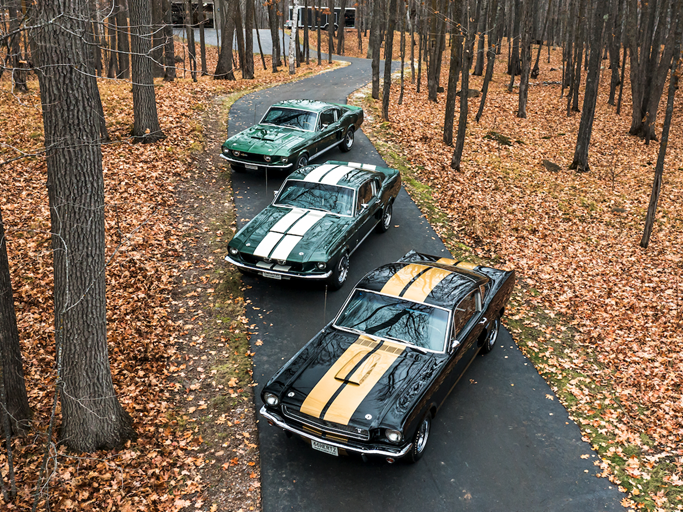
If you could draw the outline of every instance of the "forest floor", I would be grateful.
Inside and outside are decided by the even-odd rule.
[[[611,70],[605,60],[589,155],[591,171],[580,175],[570,169],[581,114],[566,115],[566,98],[561,97],[561,50],[553,49],[549,64],[544,48],[539,79],[530,81],[527,119],[517,119],[518,87],[508,93],[504,46],[490,89],[485,112],[479,124],[473,120],[481,98],[469,99],[469,119],[461,172],[450,169],[453,148],[442,142],[445,93],[438,95],[438,103],[428,102],[425,72],[420,94],[407,75],[403,104],[399,106],[400,81],[393,80],[388,123],[381,120],[381,101],[373,101],[367,88],[351,95],[348,102],[364,106],[367,115],[363,128],[389,165],[400,169],[407,189],[454,255],[517,270],[518,286],[505,322],[519,346],[549,383],[600,457],[596,476],[607,477],[627,494],[623,506],[651,510],[683,510],[683,229],[683,111],[679,92],[670,137],[658,213],[649,249],[639,247],[660,144],[628,135],[631,118],[630,82],[625,83],[621,116],[607,103]],[[482,77],[470,76],[470,89],[481,89]],[[656,132],[661,135],[666,87]],[[447,84],[448,66],[444,63],[441,84]],[[544,167],[543,160],[558,164],[553,172]]]
[[[257,89],[295,80],[340,65],[302,66],[293,77],[283,67],[276,75],[256,62],[256,80],[216,81],[207,76],[193,82],[187,72],[172,83],[156,82],[157,109],[166,139],[151,145],[132,144],[130,133],[133,123],[131,87],[128,81],[100,79],[99,84],[111,142],[102,146],[105,189],[106,254],[108,258],[120,244],[119,252],[106,270],[109,357],[115,386],[123,407],[132,415],[138,438],[119,450],[84,455],[69,453],[59,444],[53,445],[49,462],[49,480],[40,483],[39,510],[55,510],[132,511],[167,510],[246,511],[260,509],[259,468],[249,346],[249,333],[239,277],[224,264],[225,244],[235,230],[230,175],[218,161],[218,149],[226,135],[227,107],[240,96]],[[24,153],[29,156],[3,165],[0,174],[0,207],[3,213],[27,388],[34,417],[31,435],[12,441],[18,496],[5,510],[29,510],[34,500],[55,387],[50,221],[46,185],[46,164],[42,154],[44,139],[37,79],[29,77],[29,93],[14,95],[6,73],[0,84],[0,164]],[[217,58],[216,48],[208,48],[208,68],[214,70]],[[1,476],[7,479],[7,452],[0,453]]]

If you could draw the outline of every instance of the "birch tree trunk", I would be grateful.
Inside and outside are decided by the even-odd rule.
[[[298,0],[293,0],[292,29],[291,29],[289,45],[289,74],[292,75],[296,73],[296,61],[297,49],[298,17]]]

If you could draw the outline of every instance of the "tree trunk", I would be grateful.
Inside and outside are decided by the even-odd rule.
[[[236,4],[239,0],[225,0],[224,4],[226,25],[224,27],[221,34],[221,50],[214,76],[214,80],[235,80],[233,65],[233,43],[235,26],[234,19],[234,11]],[[273,72],[277,72],[275,55],[273,53],[272,58]],[[272,17],[271,20],[271,36],[273,32],[272,27]],[[274,33],[277,35],[277,31]]]
[[[129,39],[128,12],[126,7],[125,0],[115,0],[116,4],[116,17],[117,33],[118,55],[119,60],[118,65],[118,78],[126,79],[130,79],[130,71],[129,56],[130,52]]]
[[[345,20],[346,0],[341,0],[340,7],[340,12],[338,25],[337,48],[337,55],[344,55]]]
[[[98,121],[100,134],[100,142],[109,142],[110,140],[107,129],[105,116],[96,78],[96,71],[94,59],[95,55],[92,51],[87,54],[89,62],[89,76],[92,89],[92,97],[94,101],[94,109],[95,109]],[[87,23],[85,36],[89,49],[97,45],[94,36],[92,23]]]
[[[108,58],[109,58],[107,69],[107,78],[113,79],[118,77],[118,56],[116,51],[117,45],[117,30],[116,13],[114,12],[107,20],[107,36],[109,52]]]
[[[586,83],[582,113],[574,156],[570,169],[575,169],[579,172],[589,172],[588,155],[597,98],[600,74],[603,29],[605,25],[604,17],[607,10],[607,3],[599,0],[594,7],[594,13],[590,47],[589,67],[586,79]]]
[[[205,27],[206,17],[205,13],[203,0],[199,0],[197,4],[198,8],[198,21],[199,25],[200,47],[201,76],[205,76],[208,75],[206,57],[205,31]]]
[[[361,55],[363,51],[363,45],[362,30],[363,24],[365,20],[363,13],[363,0],[358,0],[358,8],[356,14],[357,32],[357,36],[359,51]]]
[[[433,36],[428,43],[429,57],[427,75],[428,73],[428,100],[436,103],[439,84],[442,52],[444,45],[444,17],[438,14],[446,11],[447,1],[442,1],[434,10],[432,14],[431,27]],[[437,0],[432,0],[432,6],[437,6]]]
[[[185,25],[187,37],[187,44],[190,70],[191,76],[193,81],[197,81],[196,74],[197,76],[196,49],[194,34],[194,15],[191,0],[185,0]]]
[[[519,97],[517,118],[527,118],[526,109],[528,95],[528,91],[531,61],[531,40],[532,36],[531,15],[531,4],[532,0],[524,0],[524,4],[521,22],[522,26],[521,59],[521,71],[519,91]]]
[[[379,84],[380,80],[379,76],[380,56],[380,47],[381,43],[380,34],[380,4],[379,0],[373,0],[372,11],[372,22],[370,38],[370,45],[372,52],[372,61],[371,65],[372,71],[372,99],[379,99]]]
[[[391,82],[391,72],[393,49],[393,43],[395,27],[395,16],[397,8],[397,0],[389,0],[388,13],[385,41],[385,52],[382,100],[382,117],[386,122],[389,118],[389,109]]]
[[[266,64],[261,42],[258,24],[257,22],[255,27],[260,56],[261,58],[264,71],[265,71],[267,67]],[[246,1],[252,2],[252,6],[253,6],[253,2],[255,2],[255,0],[248,0]]]
[[[272,72],[276,73],[277,69],[280,64],[280,54],[278,29],[277,6],[275,0],[271,0],[268,4],[269,26],[271,33],[271,41],[272,51],[271,55],[272,63]],[[232,25],[231,33],[231,37],[234,37],[234,22],[229,18],[227,22],[229,26]],[[235,0],[225,0],[230,7]],[[232,39],[230,41],[231,53],[232,51]],[[225,42],[225,38],[222,38],[223,45]],[[230,55],[230,59],[232,59],[232,52]],[[232,70],[232,63],[230,67]],[[220,53],[222,54],[224,50]]]
[[[164,65],[164,81],[171,82],[176,78],[176,74],[174,48],[174,43],[172,19],[172,9],[170,0],[163,0],[164,20]]]
[[[159,78],[164,76],[163,55],[164,36],[163,31],[164,17],[162,0],[151,0],[152,32],[152,46],[150,55],[152,60],[152,65],[153,77]]]
[[[486,23],[487,16],[486,13],[489,6],[485,4],[484,11],[484,15],[482,15],[482,2],[487,4],[487,0],[479,0],[477,7],[476,19],[478,20],[478,29],[477,56],[475,65],[473,75],[480,76],[483,74],[484,63]]]
[[[152,143],[164,138],[158,119],[152,70],[152,62],[149,56],[151,48],[151,15],[149,4],[146,0],[129,0],[132,24],[131,37],[132,59],[132,84],[134,119],[133,137],[137,142]]]
[[[242,73],[242,78],[244,78],[244,68],[246,59],[245,52],[246,54],[245,45],[244,30],[241,12],[240,2],[237,0],[235,7],[235,20],[234,18],[239,62],[239,66]]]
[[[511,76],[511,81],[507,91],[512,92],[512,87],[514,84],[514,77],[520,74],[520,57],[519,48],[524,22],[522,14],[522,0],[514,0],[514,25],[512,25],[514,31],[513,34],[512,48],[508,72]]]
[[[621,78],[620,79],[619,94],[617,102],[617,107],[616,114],[620,116],[622,102],[624,82],[625,80],[625,72],[626,60],[628,57],[628,47],[624,45],[622,60]]]
[[[31,415],[24,378],[23,367],[23,362],[17,327],[6,242],[6,235],[2,218],[2,214],[0,210],[0,353],[2,369],[2,381],[0,382],[4,387],[10,421],[11,434],[24,434],[28,431]],[[5,428],[0,426],[0,430],[6,435]]]
[[[254,79],[254,60],[253,41],[254,19],[254,5],[252,0],[246,0],[245,5],[245,58],[244,67],[242,73],[242,77],[245,79]]]
[[[461,171],[461,162],[465,139],[467,126],[468,106],[469,72],[472,60],[473,39],[469,30],[465,38],[462,68],[462,72],[459,119],[458,130],[455,147],[450,167],[457,171]]]
[[[620,77],[619,73],[620,61],[620,44],[621,26],[619,13],[621,0],[611,0],[611,5],[610,22],[608,26],[611,29],[607,36],[608,38],[608,43],[610,62],[611,75],[610,92],[608,104],[613,106],[615,105],[616,93],[617,88],[620,84]]]
[[[658,201],[661,190],[664,164],[668,142],[670,128],[673,112],[675,92],[677,88],[680,73],[676,73],[679,66],[680,49],[683,26],[681,19],[683,15],[683,0],[677,0],[677,10],[671,30],[674,31],[675,26],[675,48],[673,52],[673,59],[671,69],[666,111],[658,157],[655,170],[655,175],[649,204],[646,219],[643,236],[640,243],[641,247],[646,248],[648,247],[655,218]]]
[[[328,63],[332,63],[332,56],[335,51],[334,44],[334,11],[333,4],[332,0],[330,0],[330,3],[328,7],[329,14],[328,15],[328,25],[327,29],[328,33]]]
[[[292,28],[290,35],[289,58],[289,74],[291,75],[295,74],[296,70],[296,56],[298,52],[297,48],[298,44],[297,40],[298,28],[298,4],[297,0],[293,0]]]
[[[449,72],[445,110],[443,140],[447,145],[452,145],[453,141],[453,137],[454,119],[458,78],[461,71],[462,59],[462,48],[463,40],[461,28],[462,24],[462,0],[455,0],[453,10],[454,11],[452,28],[450,36],[450,55]]]
[[[319,0],[318,8],[316,10],[317,39],[317,65],[321,67],[321,54],[322,56],[321,49],[322,44],[321,37],[322,39],[321,26],[321,18],[322,4],[322,0]]]
[[[484,111],[489,85],[493,75],[496,55],[496,49],[495,38],[494,40],[489,36],[488,42],[487,63],[487,67],[482,88],[479,108],[475,118],[477,123],[479,123]],[[494,17],[495,15],[493,26],[490,33],[495,33],[498,27],[502,22],[503,9],[498,9],[498,0],[492,0],[491,10]]]
[[[544,25],[541,37],[541,41],[539,45],[535,62],[533,68],[531,72],[531,78],[535,79],[538,78],[539,72],[539,64],[541,51],[543,44],[543,40],[546,36],[549,21],[551,13],[552,5],[552,0],[548,0],[547,12],[545,18]],[[550,45],[550,41],[548,41],[548,48]]]
[[[61,401],[62,421],[60,437],[68,448],[77,452],[87,452],[118,447],[135,437],[130,416],[121,406],[116,396],[109,365],[106,328],[106,314],[104,186],[98,122],[95,111],[88,106],[92,104],[92,88],[88,77],[81,71],[87,68],[85,40],[77,35],[85,32],[86,7],[85,0],[40,0],[35,2],[37,28],[34,32],[38,50],[34,57],[38,68],[43,70],[38,76],[40,87],[45,139],[47,170],[47,185],[51,217],[54,270],[54,297],[57,381]],[[48,22],[59,17],[60,23]],[[132,5],[142,0],[131,0]],[[150,24],[149,11],[146,26]]]
[[[400,49],[401,57],[400,80],[400,93],[398,101],[398,105],[403,105],[404,89],[404,79],[405,57],[406,50],[405,45],[405,26],[406,20],[405,3],[401,0],[400,12],[401,18],[401,30]]]

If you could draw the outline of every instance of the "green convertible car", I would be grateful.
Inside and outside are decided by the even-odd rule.
[[[294,172],[285,180],[272,203],[263,210],[238,232],[229,243],[226,260],[243,271],[278,280],[296,278],[326,281],[334,289],[339,289],[348,277],[350,255],[376,227],[381,233],[387,231],[391,224],[393,204],[400,190],[401,180],[399,170],[364,164],[329,161],[322,165],[311,165]]]
[[[304,100],[288,100],[272,105],[258,124],[231,137],[223,143],[221,156],[228,161],[235,172],[243,172],[248,169],[253,170],[273,169],[287,171],[295,170],[306,166],[312,159],[316,158],[333,147],[338,146],[344,153],[353,147],[355,133],[363,123],[363,110],[359,107],[326,103],[318,101]]]

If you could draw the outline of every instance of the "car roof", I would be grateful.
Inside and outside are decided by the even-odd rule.
[[[277,106],[280,107],[295,108],[315,112],[319,112],[325,109],[334,106],[338,106],[324,102],[312,100],[288,100],[284,101],[278,102],[272,105],[273,107]]]
[[[368,167],[366,164],[328,161],[321,165],[313,165],[302,168],[289,175],[289,179],[295,179],[307,181],[348,187],[356,189],[369,178],[374,177],[382,179],[384,176],[380,173]]]
[[[451,259],[434,257],[411,252],[399,261],[384,265],[370,272],[358,283],[357,288],[365,289],[449,309],[453,309],[469,292],[479,286],[487,283],[489,279],[484,275],[477,272],[472,264]],[[409,258],[412,253],[415,257]]]

